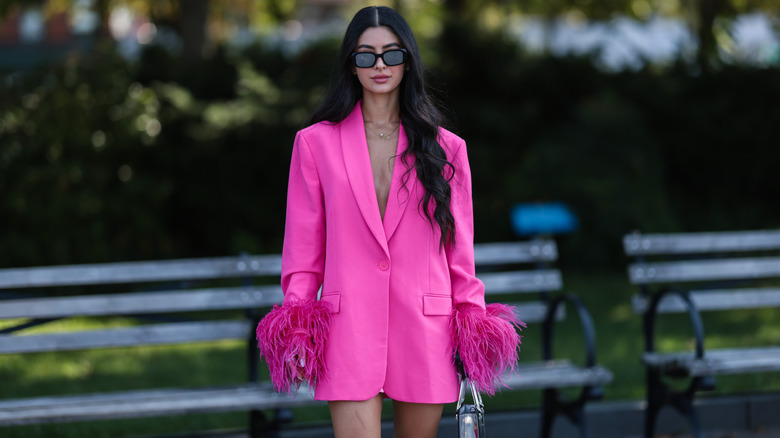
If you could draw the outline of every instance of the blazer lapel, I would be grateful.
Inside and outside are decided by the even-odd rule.
[[[403,162],[400,155],[405,151],[408,145],[408,141],[402,123],[399,130],[399,137],[396,156],[391,183],[390,191],[384,217],[384,232],[388,241],[391,239],[407,207],[415,197],[413,196],[417,179],[414,167],[414,160],[413,156],[408,158],[408,163]],[[410,173],[406,173],[407,169],[407,163],[411,169]]]
[[[388,252],[387,241],[378,207],[365,131],[360,103],[358,103],[348,117],[342,121],[340,129],[343,155],[346,170],[352,191],[364,219],[371,232],[386,252]]]

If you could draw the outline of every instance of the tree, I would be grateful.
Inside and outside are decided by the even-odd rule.
[[[445,0],[443,4],[448,17],[456,21],[471,22],[481,13],[492,8],[503,8],[507,17],[512,13],[535,15],[546,20],[550,29],[553,20],[567,13],[579,13],[591,19],[604,20],[619,14],[644,19],[653,14],[680,16],[684,17],[699,41],[696,61],[705,72],[721,65],[719,38],[724,36],[723,28],[728,28],[737,16],[757,11],[762,11],[773,17],[777,17],[780,10],[780,0],[673,0],[669,1],[651,0],[526,0],[520,3],[515,3],[504,0]]]
[[[186,62],[190,62],[200,60],[204,57],[204,50],[207,43],[207,38],[206,25],[208,16],[209,0],[180,0],[179,30],[182,41],[182,56]]]
[[[41,4],[45,3],[45,0],[9,0],[7,1],[0,2],[0,18],[4,17],[8,14],[13,11],[18,7],[40,6]]]
[[[718,19],[723,20],[727,23],[731,23],[737,15],[758,11],[762,11],[772,16],[777,16],[780,9],[780,0],[695,0],[688,5],[695,10],[695,21],[692,25],[696,30],[699,43],[699,49],[697,59],[698,63],[703,70],[708,71],[719,66],[721,62],[718,51],[719,46],[716,34],[716,26]]]

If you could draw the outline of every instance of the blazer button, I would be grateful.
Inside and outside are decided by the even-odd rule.
[[[383,271],[384,271],[388,270],[389,266],[388,262],[384,261],[381,261],[379,264],[379,268]]]

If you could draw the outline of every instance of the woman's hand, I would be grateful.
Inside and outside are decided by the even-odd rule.
[[[288,362],[288,366],[290,370],[290,374],[295,381],[299,382],[303,382],[305,379],[305,375],[304,371],[306,363],[306,355],[304,350],[300,356],[298,355],[293,356]]]

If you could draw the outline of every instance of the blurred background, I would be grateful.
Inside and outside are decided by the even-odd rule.
[[[338,43],[352,14],[370,2],[359,0],[1,0],[0,11],[0,267],[276,252],[281,250],[287,172],[294,133],[328,88]],[[622,268],[620,236],[635,229],[650,232],[696,231],[778,227],[780,219],[778,164],[780,160],[780,0],[397,0],[386,3],[405,15],[420,41],[432,91],[452,113],[452,128],[468,141],[473,170],[477,241],[516,240],[509,214],[514,203],[564,202],[579,221],[576,231],[559,237],[564,266],[588,269]]]
[[[632,314],[621,236],[632,231],[663,232],[780,228],[780,0],[396,0],[385,3],[405,15],[419,40],[431,90],[451,114],[450,127],[468,141],[473,178],[477,242],[525,239],[533,230],[517,228],[516,205],[553,207],[545,212],[572,213],[556,237],[566,288],[582,295],[597,323],[599,361],[615,373],[615,383],[606,387],[606,400],[641,400],[644,396],[640,318]],[[0,0],[0,268],[281,252],[288,170],[294,134],[328,88],[339,43],[351,15],[371,2],[359,0]],[[208,346],[168,346],[112,355],[99,352],[71,352],[35,357],[5,355],[0,362],[0,398],[172,384],[189,376],[211,383],[243,381],[244,343],[237,342]],[[245,413],[104,422],[97,425],[22,427],[3,430],[8,437],[123,436],[201,429],[246,427]],[[776,346],[780,341],[780,322],[772,308],[758,317],[741,313],[706,322],[732,335],[715,340],[718,345],[743,345],[746,340]],[[779,373],[720,378],[716,395],[780,389]],[[506,393],[488,400],[488,411],[540,406],[541,393]],[[566,352],[583,347],[576,319],[570,317],[557,333]],[[539,328],[528,327],[522,360],[540,358]],[[326,409],[296,410],[296,422],[327,421]],[[685,334],[686,320],[672,328]]]

